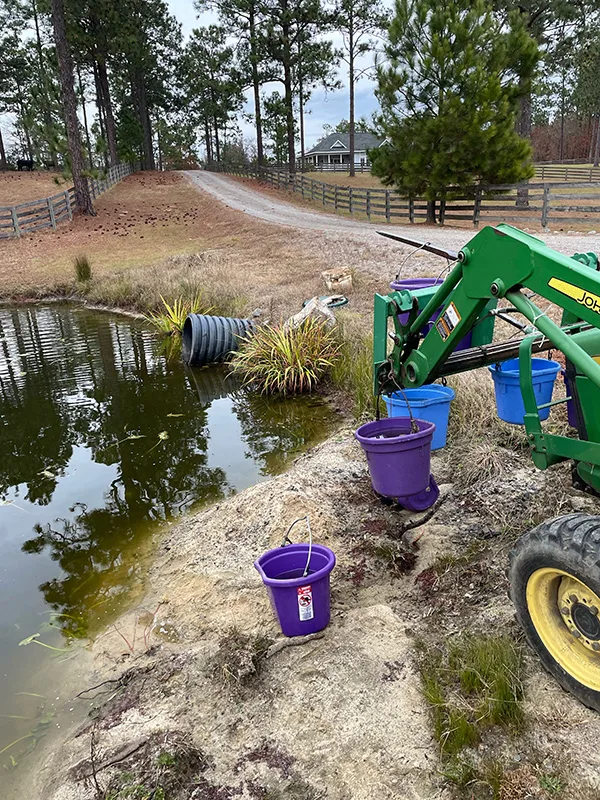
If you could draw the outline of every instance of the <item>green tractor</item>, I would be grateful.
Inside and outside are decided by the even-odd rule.
[[[588,492],[600,494],[600,274],[596,255],[589,253],[565,257],[545,245],[542,241],[506,224],[483,228],[457,253],[383,231],[382,235],[445,257],[449,261],[447,278],[438,286],[414,291],[403,290],[375,296],[374,321],[374,374],[376,395],[424,385],[444,377],[518,357],[520,387],[525,409],[525,429],[535,465],[542,470],[567,459],[572,461],[574,486]],[[510,595],[529,643],[558,682],[586,705],[600,711],[600,516],[574,513],[545,522],[520,538],[510,555]],[[532,352],[560,350],[565,357],[571,396],[538,407],[534,392],[532,373]],[[540,420],[541,409],[572,399],[576,410],[578,439],[544,432]],[[492,342],[496,317],[516,327],[521,335],[504,342]],[[536,296],[563,310],[560,325],[533,301]],[[457,344],[470,332],[471,347],[455,350]],[[439,308],[440,314],[424,336],[428,321]]]

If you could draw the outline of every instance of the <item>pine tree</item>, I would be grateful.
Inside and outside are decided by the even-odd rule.
[[[531,147],[514,129],[520,96],[529,91],[531,78],[538,58],[537,46],[517,14],[511,14],[508,25],[502,26],[483,0],[397,0],[385,51],[389,63],[378,69],[378,94],[382,110],[379,122],[390,144],[371,152],[373,171],[387,185],[395,185],[403,195],[424,195],[428,202],[428,222],[436,222],[436,202],[454,191],[463,191],[474,183],[513,183],[532,176]]]
[[[372,65],[357,70],[356,61],[360,56],[377,52],[377,40],[390,22],[379,0],[338,0],[335,10],[335,19],[334,28],[342,34],[342,58],[348,66],[349,110],[348,131],[350,156],[349,177],[355,177],[355,132],[357,131],[355,119],[355,86],[361,76],[372,69]]]

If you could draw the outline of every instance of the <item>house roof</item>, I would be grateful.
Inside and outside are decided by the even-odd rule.
[[[310,150],[305,155],[327,152],[349,152],[349,134],[333,132],[319,142]],[[365,151],[377,147],[382,143],[383,139],[371,133],[355,133],[355,151]]]

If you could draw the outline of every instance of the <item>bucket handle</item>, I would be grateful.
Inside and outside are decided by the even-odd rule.
[[[308,574],[312,550],[313,539],[309,516],[308,514],[295,520],[288,529],[282,541],[281,546],[282,547],[286,546],[286,544],[293,544],[289,538],[289,535],[294,527],[297,523],[305,520],[309,534],[309,548],[307,561],[302,577],[306,577]]]
[[[390,359],[390,366],[389,379],[391,379],[399,391],[402,395],[408,410],[410,421],[410,427],[411,433],[417,433],[419,429],[414,417],[409,401],[404,389],[400,386],[395,377],[393,367]],[[377,400],[377,412],[379,409],[379,394]],[[378,415],[377,419],[379,419]]]

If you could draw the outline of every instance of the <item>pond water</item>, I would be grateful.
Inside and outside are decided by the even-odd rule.
[[[336,425],[335,413],[319,399],[268,400],[236,390],[220,367],[193,371],[160,353],[159,340],[144,322],[58,303],[0,308],[0,765],[10,768],[52,721],[51,687],[43,686],[44,664],[63,656],[68,643],[93,636],[143,591],[146,560],[153,542],[168,523],[195,506],[221,499],[281,471],[294,455],[328,435]]]

